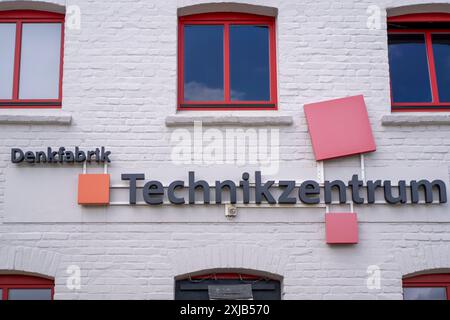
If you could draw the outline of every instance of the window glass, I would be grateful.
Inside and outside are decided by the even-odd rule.
[[[192,280],[186,279],[184,280],[177,280],[175,283],[175,300],[200,300],[221,299],[225,298],[230,300],[237,299],[271,300],[281,300],[281,286],[279,281],[275,280],[264,279],[253,281],[238,279],[212,279]]]
[[[20,72],[19,99],[57,99],[59,96],[59,89],[61,49],[61,24],[57,23],[24,23],[22,27],[22,38],[21,59]]]
[[[439,98],[440,102],[450,102],[450,34],[432,34],[432,38],[433,50],[435,62],[436,73],[438,84]]]
[[[220,101],[224,100],[224,81],[223,30],[224,26],[206,25],[186,25],[184,28],[184,99],[187,101]]]
[[[432,102],[432,98],[430,86],[430,81],[428,67],[427,55],[424,35],[420,34],[391,34],[388,41],[389,47],[389,56],[390,74],[392,90],[393,102]]]
[[[409,287],[403,289],[404,300],[446,300],[446,288],[430,287],[431,288],[425,287]]]
[[[0,99],[12,99],[13,89],[14,65],[15,39],[16,23],[0,23]]]
[[[8,299],[11,300],[51,300],[51,289],[9,289],[8,294]]]
[[[267,26],[244,25],[230,25],[230,86],[231,90],[230,94],[231,100],[244,101],[270,101],[270,79],[269,46],[269,30]]]

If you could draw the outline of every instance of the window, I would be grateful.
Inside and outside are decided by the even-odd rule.
[[[177,280],[175,284],[175,300],[281,300],[281,290],[280,281],[254,275],[235,273],[215,273],[209,274],[193,276],[186,279]]]
[[[0,11],[0,71],[0,108],[61,108],[62,94],[62,73],[64,26],[64,14],[27,10],[17,11]]]
[[[6,274],[4,275],[0,275],[0,286],[1,300],[52,300],[54,292],[54,281],[50,279],[35,276],[25,275]]]
[[[414,14],[392,17],[388,18],[388,42],[391,88],[392,111],[450,111],[450,14],[436,14]]]
[[[275,39],[274,17],[235,13],[210,13],[179,17],[178,86],[178,108],[183,110],[230,109],[250,110],[261,109],[277,109]]]
[[[425,274],[417,276],[410,277],[403,279],[403,294],[404,300],[450,300],[450,274]]]

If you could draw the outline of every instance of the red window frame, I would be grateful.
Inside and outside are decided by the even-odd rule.
[[[0,11],[0,23],[16,23],[15,55],[14,60],[13,92],[12,99],[0,99],[0,108],[61,108],[62,104],[62,87],[63,69],[64,47],[64,31],[65,15],[57,13],[32,10],[12,10],[10,11]],[[20,64],[21,55],[22,33],[22,27],[23,23],[61,23],[61,41],[60,62],[59,85],[58,99],[19,99]]]
[[[446,288],[446,292],[447,300],[450,300],[450,274],[439,273],[437,274],[425,274],[411,277],[403,278],[403,288],[410,288],[431,287],[437,287],[442,288],[442,287]]]
[[[450,34],[450,29],[414,29],[388,30],[388,34],[424,34],[427,55],[429,76],[430,78],[430,85],[432,97],[432,102],[394,102],[393,97],[393,90],[391,84],[391,106],[393,112],[446,112],[450,111],[450,102],[440,102],[439,97],[439,91],[432,42],[432,34]],[[419,23],[423,22],[444,23],[450,23],[450,13],[428,13],[426,14],[411,14],[389,17],[388,19],[388,23]]]
[[[205,13],[179,17],[178,34],[178,110],[277,110],[277,82],[276,59],[276,48],[275,19],[274,17],[240,13]],[[184,101],[184,25],[224,25],[224,101]],[[232,101],[230,97],[229,34],[229,26],[234,24],[239,25],[267,25],[269,29],[269,59],[270,81],[270,101]]]
[[[51,289],[51,298],[53,301],[54,295],[54,280],[37,276],[25,275],[9,274],[0,275],[0,289],[2,289],[2,295],[0,298],[0,300],[8,300],[9,289]]]

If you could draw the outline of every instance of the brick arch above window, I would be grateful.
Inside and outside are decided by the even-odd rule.
[[[64,14],[66,11],[66,5],[65,7],[66,1],[64,0],[55,0],[37,1],[33,1],[26,0],[22,1],[0,1],[0,11],[11,10],[36,10],[57,13]]]
[[[197,280],[206,279],[246,279],[250,280],[259,279],[264,279],[282,281],[283,277],[280,275],[265,271],[261,270],[242,268],[215,268],[211,269],[198,270],[180,275],[175,277],[176,280],[189,279]]]
[[[177,8],[177,14],[179,17],[184,16],[197,14],[212,13],[218,12],[239,13],[259,15],[266,16],[276,17],[278,14],[278,9],[274,7],[242,3],[220,2],[222,3],[205,3],[199,4],[183,7]]]
[[[0,246],[0,273],[14,273],[18,272],[26,274],[38,274],[48,278],[52,278],[56,277],[57,271],[60,265],[61,255],[52,251],[35,248],[20,246]]]
[[[442,12],[431,12],[427,13],[414,13],[401,15],[397,15],[388,17],[388,23],[393,23],[391,24],[398,23],[430,23],[428,24],[437,23],[441,23],[450,22],[450,13]]]
[[[423,3],[425,4],[420,4],[410,5],[398,7],[388,8],[387,11],[387,18],[405,15],[419,14],[438,13],[450,13],[450,4],[442,3],[441,4],[435,3],[429,4]]]
[[[195,247],[178,250],[171,255],[172,274],[182,277],[188,275],[200,274],[207,272],[224,272],[224,268],[231,269],[244,273],[253,270],[252,275],[256,269],[266,275],[273,275],[276,279],[276,275],[284,275],[286,271],[286,265],[288,261],[288,255],[286,251],[250,245],[212,245],[204,247]]]

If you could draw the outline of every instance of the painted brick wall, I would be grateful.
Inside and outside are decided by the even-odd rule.
[[[378,298],[401,299],[401,275],[426,269],[450,268],[450,222],[369,222],[360,224],[361,243],[354,247],[330,248],[323,242],[324,224],[316,222],[294,223],[275,223],[262,221],[243,223],[90,224],[0,224],[0,270],[20,270],[56,276],[56,299],[86,298],[173,298],[174,276],[204,269],[224,267],[261,270],[283,276],[284,298]],[[66,30],[62,111],[73,116],[71,125],[0,124],[0,220],[4,215],[5,182],[11,147],[38,149],[47,146],[79,146],[84,148],[107,145],[114,155],[113,167],[132,167],[137,164],[149,167],[170,161],[170,136],[173,130],[165,125],[165,118],[176,114],[177,48],[177,9],[202,1],[70,0],[66,5],[77,5],[81,10],[81,30]],[[277,33],[279,114],[293,116],[294,125],[280,128],[280,156],[283,161],[315,165],[302,107],[306,103],[364,93],[378,151],[366,156],[366,166],[427,166],[450,165],[450,125],[382,126],[381,118],[390,113],[386,31],[386,8],[422,3],[426,1],[404,0],[285,1],[268,0],[244,2],[278,8]],[[82,273],[81,290],[68,290],[66,268],[71,265],[79,265]],[[368,265],[379,265],[382,273],[381,289],[369,290],[366,285]],[[381,28],[375,31],[366,27],[369,5],[378,5],[381,11]],[[358,158],[330,161],[329,166],[353,166]],[[50,2],[64,5],[63,0]],[[449,1],[435,0],[435,4]]]

